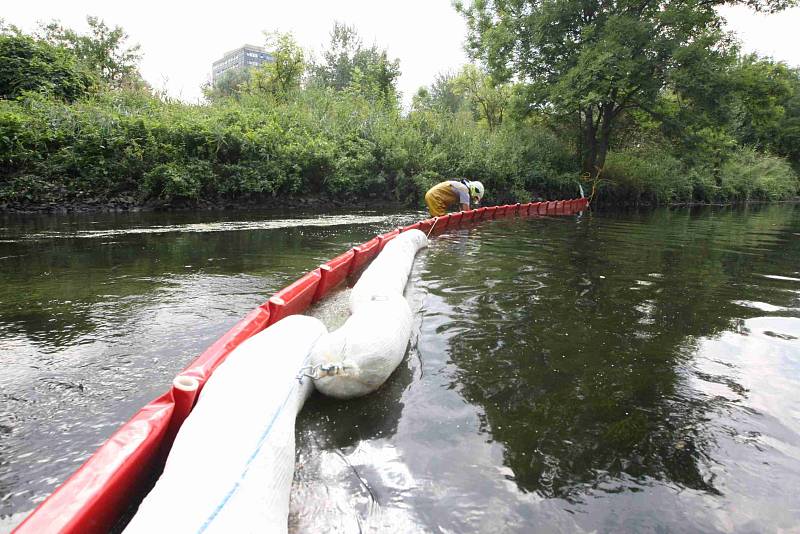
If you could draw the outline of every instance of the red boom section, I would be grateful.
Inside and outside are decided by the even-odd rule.
[[[369,241],[352,249],[354,254],[348,275],[356,274],[379,253],[380,240],[377,236]]]
[[[353,258],[355,254],[353,250],[350,250],[320,266],[321,279],[314,297],[314,302],[318,301],[329,293],[334,288],[344,281],[348,275]]]
[[[397,229],[387,233],[377,236],[377,238],[379,241],[379,252],[382,251],[383,247],[390,241],[398,235],[403,229]]]
[[[315,269],[269,298],[268,303],[270,316],[268,325],[273,324],[290,315],[301,313],[311,304],[315,295],[321,279],[320,269]]]
[[[215,342],[183,370],[180,375],[195,378],[199,384],[197,391],[189,392],[172,387],[169,391],[145,406],[120,428],[72,475],[30,514],[16,529],[16,533],[58,532],[73,533],[98,533],[110,530],[130,506],[143,496],[155,473],[159,472],[180,426],[191,410],[197,395],[213,372],[238,345],[251,336],[287,316],[305,311],[309,305],[323,298],[348,277],[356,274],[377,255],[386,243],[404,231],[416,229],[435,236],[449,229],[488,219],[517,215],[572,214],[588,207],[588,199],[582,198],[566,201],[532,203],[486,207],[428,219],[376,237],[332,259],[275,294],[265,303],[253,310]]]

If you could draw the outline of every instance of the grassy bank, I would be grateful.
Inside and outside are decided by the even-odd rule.
[[[595,202],[610,204],[712,203],[793,198],[798,192],[798,152],[792,139],[800,138],[800,78],[795,70],[779,70],[785,79],[767,109],[743,89],[725,102],[729,113],[715,122],[688,115],[666,91],[660,105],[669,112],[648,115],[636,110],[620,114],[604,162],[586,182],[580,177],[586,147],[574,116],[532,106],[526,85],[499,82],[472,64],[456,74],[443,75],[417,93],[409,110],[402,109],[395,85],[400,66],[379,49],[361,47],[352,28],[336,26],[330,50],[345,50],[320,62],[308,61],[289,35],[279,35],[275,44],[275,61],[207,89],[207,104],[191,105],[160,96],[142,82],[131,60],[111,70],[91,64],[89,49],[117,50],[122,42],[103,43],[53,27],[44,38],[32,38],[14,30],[0,36],[0,209],[71,209],[75,207],[159,208],[207,206],[394,203],[420,207],[425,190],[443,179],[479,179],[485,184],[489,204],[578,196],[579,184],[588,192],[596,189]],[[765,63],[751,58],[747,72],[758,81]],[[737,64],[724,74],[731,77],[744,68]]]
[[[483,180],[489,191],[487,201],[498,202],[576,196],[579,174],[571,146],[544,125],[506,123],[492,132],[466,112],[413,111],[403,116],[396,108],[355,95],[323,89],[305,90],[290,101],[281,103],[250,95],[202,106],[163,101],[145,92],[109,92],[71,103],[34,95],[18,100],[0,101],[0,207],[11,208],[80,204],[157,207],[290,201],[317,198],[320,202],[391,201],[418,206],[427,188],[444,178],[465,177]],[[599,186],[598,201],[625,203],[718,202],[788,199],[797,193],[797,176],[785,159],[744,148],[733,151],[718,170],[687,165],[664,148],[612,150]]]
[[[443,179],[462,176],[484,180],[496,201],[532,195],[576,195],[576,174],[567,146],[542,128],[505,128],[490,134],[467,113],[439,114],[428,112],[402,116],[396,108],[351,94],[318,89],[302,92],[289,102],[280,103],[267,99],[246,96],[199,107],[162,101],[143,92],[112,92],[70,104],[33,95],[17,101],[0,101],[0,156],[3,166],[0,177],[0,204],[15,206],[91,200],[101,202],[122,198],[132,205],[245,202],[274,199],[319,198],[343,201],[371,199],[417,204],[430,186]]]

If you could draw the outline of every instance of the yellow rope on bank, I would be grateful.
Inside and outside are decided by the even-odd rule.
[[[591,204],[597,192],[598,187],[602,182],[606,182],[610,183],[612,181],[607,179],[602,178],[603,168],[598,168],[596,176],[593,179],[589,172],[584,172],[581,176],[581,180],[588,183],[592,184],[591,192],[588,198],[589,203]]]

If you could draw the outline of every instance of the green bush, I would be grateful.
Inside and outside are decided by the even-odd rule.
[[[214,183],[214,174],[209,163],[201,160],[194,160],[183,163],[179,162],[172,162],[156,165],[143,176],[142,190],[148,198],[156,198],[167,201],[182,200],[195,200],[199,199],[204,186]]]
[[[751,148],[743,148],[735,152],[721,166],[719,179],[720,183],[719,194],[722,198],[736,200],[777,200],[795,196],[800,188],[800,183],[790,164],[783,158],[760,153]]]
[[[603,194],[614,198],[631,199],[638,202],[643,201],[656,204],[663,203],[688,201],[692,199],[693,185],[690,173],[684,167],[680,161],[663,148],[655,147],[629,149],[610,153],[607,158],[602,177],[608,181]]]
[[[61,200],[108,199],[120,196],[182,204],[204,200],[229,202],[277,197],[380,198],[420,206],[426,190],[439,181],[458,178],[479,179],[486,185],[486,204],[525,201],[535,197],[562,198],[577,195],[578,170],[573,148],[544,125],[508,121],[491,132],[465,111],[415,110],[404,116],[397,107],[349,92],[312,87],[280,102],[262,94],[220,99],[209,105],[192,105],[160,100],[144,91],[106,91],[75,102],[29,93],[19,100],[0,100],[0,202],[49,203]],[[746,150],[736,152],[714,167],[687,167],[665,147],[619,149],[609,155],[604,176],[610,180],[600,199],[656,202],[789,197],[797,192],[797,178],[785,161]]]
[[[38,92],[73,101],[89,93],[97,82],[93,75],[83,67],[71,51],[22,35],[0,35],[0,99],[15,99],[29,92]]]

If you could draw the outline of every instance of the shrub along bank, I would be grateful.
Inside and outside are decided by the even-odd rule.
[[[136,48],[123,48],[124,32],[91,18],[92,36],[81,36],[52,23],[36,38],[0,27],[0,209],[65,208],[80,206],[157,207],[266,203],[277,205],[312,199],[322,202],[357,203],[389,202],[420,206],[426,189],[441,180],[465,178],[484,181],[488,204],[577,196],[585,150],[581,121],[554,109],[533,107],[527,86],[496,82],[486,71],[469,64],[456,74],[443,75],[417,93],[409,110],[402,110],[395,85],[400,64],[375,47],[363,47],[352,28],[336,24],[329,50],[318,63],[309,62],[289,35],[273,35],[274,62],[206,88],[207,104],[190,105],[169,99],[148,88],[138,76]],[[638,111],[621,113],[602,168],[581,185],[589,191],[596,185],[598,202],[628,203],[715,202],[787,199],[798,193],[796,138],[800,139],[800,76],[784,66],[748,56],[724,71],[726,76],[750,81],[726,97],[725,112],[700,121],[701,113],[686,114],[672,93],[664,92],[658,119]],[[772,92],[758,80],[783,80]]]
[[[576,170],[567,146],[542,128],[505,128],[490,134],[467,113],[444,114],[418,113],[402,116],[395,107],[371,102],[361,96],[324,89],[303,91],[287,103],[250,95],[202,106],[163,101],[144,92],[108,92],[72,104],[31,94],[20,100],[0,101],[0,202],[8,206],[120,199],[130,204],[189,204],[201,201],[217,203],[315,197],[344,201],[375,199],[413,204],[420,202],[427,188],[443,178],[464,177],[484,180],[494,200],[521,199],[531,195],[576,195]]]

